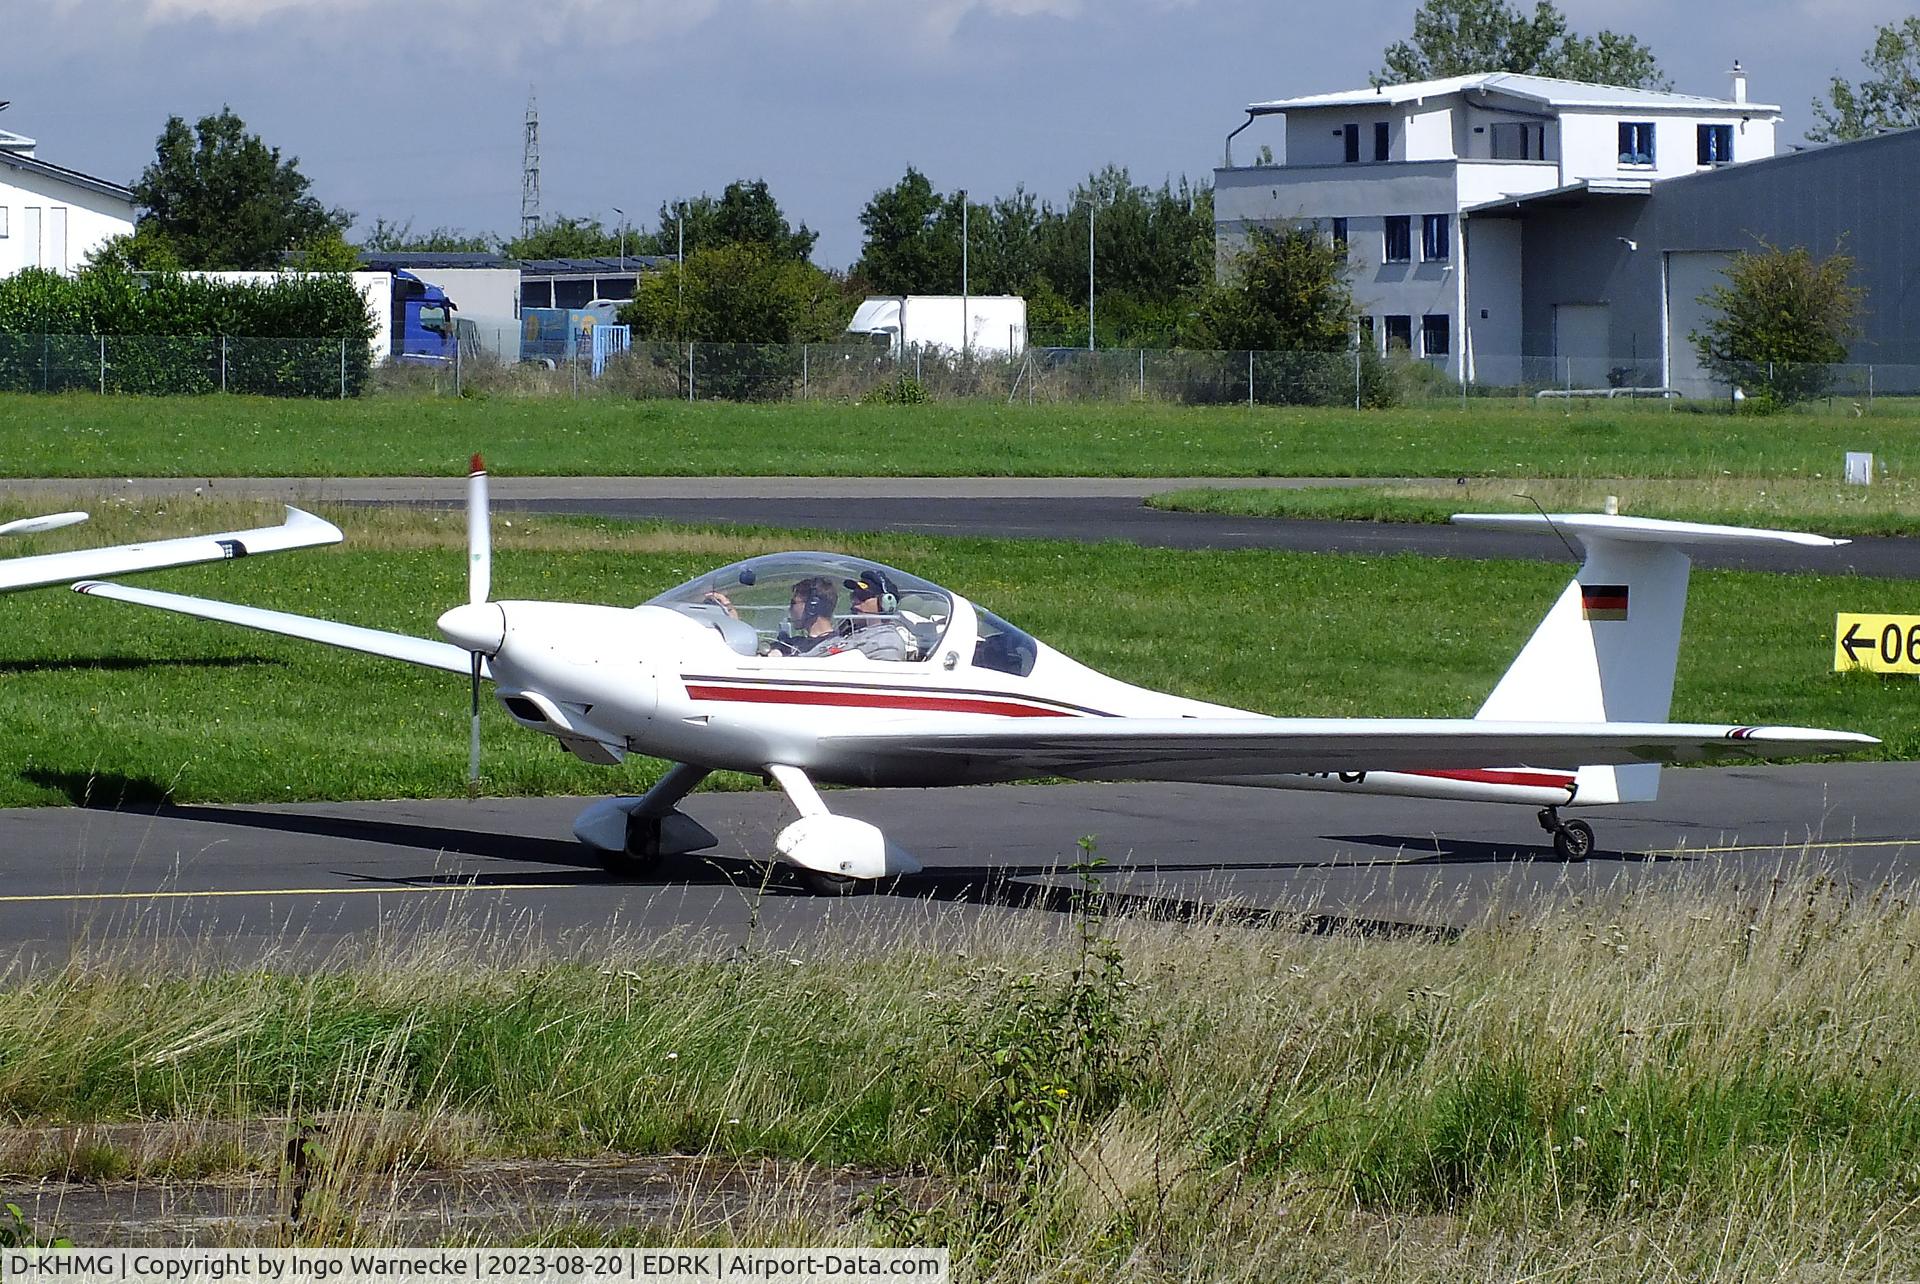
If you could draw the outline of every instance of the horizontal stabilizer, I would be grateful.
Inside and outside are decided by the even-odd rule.
[[[1794,545],[1806,547],[1837,547],[1850,541],[1802,532],[1740,527],[1608,514],[1483,514],[1465,513],[1452,515],[1452,523],[1467,527],[1548,534],[1557,533],[1579,539],[1591,537],[1637,543],[1652,543],[1680,547],[1760,545]]]
[[[438,641],[288,613],[100,581],[84,581],[73,585],[74,591],[91,596],[142,605],[206,620],[224,622],[469,676],[473,655],[458,646]],[[483,659],[482,676],[489,676]]]
[[[105,576],[114,576],[337,543],[344,537],[333,523],[288,505],[284,522],[272,527],[0,560],[0,593],[28,589]]]
[[[1705,724],[1494,722],[1477,719],[1308,719],[1278,718],[991,720],[955,715],[900,719],[869,732],[826,735],[820,743],[829,753],[883,754],[891,764],[937,764],[970,758],[975,769],[992,759],[998,780],[1055,775],[1081,779],[1161,779],[1202,780],[1347,770],[1436,770],[1481,768],[1493,763],[1572,769],[1588,765],[1798,757],[1861,751],[1880,743],[1872,736],[1822,729]]]

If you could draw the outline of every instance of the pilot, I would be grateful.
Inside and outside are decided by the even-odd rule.
[[[788,618],[782,623],[780,634],[769,643],[769,654],[787,656],[826,654],[833,643],[839,639],[834,622],[839,596],[838,590],[828,576],[812,576],[797,581],[792,589]]]

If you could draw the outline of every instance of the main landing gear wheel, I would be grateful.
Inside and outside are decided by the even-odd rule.
[[[842,897],[857,894],[868,880],[860,879],[828,872],[812,870],[802,870],[799,877],[802,884],[815,894],[828,897]]]
[[[1589,823],[1579,820],[1561,821],[1555,808],[1542,809],[1538,818],[1542,828],[1551,833],[1555,852],[1566,862],[1584,862],[1595,848],[1595,834]]]
[[[662,836],[663,817],[635,814],[628,816],[625,849],[619,852],[605,851],[601,853],[603,866],[610,874],[630,877],[650,874],[658,869],[663,860],[661,835]]]

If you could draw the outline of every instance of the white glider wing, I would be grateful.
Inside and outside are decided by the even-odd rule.
[[[343,538],[342,532],[330,522],[289,505],[283,524],[271,527],[0,560],[0,593],[66,583],[94,577],[126,574],[337,543]]]
[[[875,730],[822,736],[822,749],[843,758],[854,752],[882,756],[895,763],[949,764],[968,758],[975,769],[991,764],[1006,780],[1051,775],[1082,779],[1227,780],[1307,772],[1474,769],[1496,764],[1574,768],[1591,764],[1667,763],[1726,758],[1760,759],[1854,752],[1880,743],[1869,735],[1820,729],[1702,724],[1502,722],[1460,719],[1126,718],[997,721],[926,717],[897,720]]]
[[[471,673],[472,653],[449,643],[343,623],[178,594],[90,580],[73,584],[74,592],[152,607],[202,619],[223,622],[465,675]]]

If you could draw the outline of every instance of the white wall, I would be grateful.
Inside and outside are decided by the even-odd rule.
[[[1428,110],[1415,112],[1410,115],[1406,129],[1405,158],[1409,160],[1448,160],[1455,156],[1452,107],[1458,100],[1445,100],[1447,105]]]
[[[37,266],[65,272],[77,271],[105,240],[133,232],[133,204],[56,178],[0,164],[0,217],[4,219],[6,235],[0,238],[0,276],[11,275],[23,269]],[[64,248],[54,231],[62,218],[65,223]],[[30,235],[31,225],[38,223],[38,236]],[[29,209],[39,211],[37,218],[28,218]]]
[[[1660,180],[1701,172],[1705,168],[1697,162],[1699,124],[1729,124],[1733,127],[1734,161],[1758,160],[1773,154],[1774,128],[1771,117],[1753,116],[1743,122],[1737,114],[1686,115],[1628,111],[1598,112],[1565,111],[1561,119],[1564,181],[1634,178]],[[1619,124],[1628,121],[1652,122],[1655,128],[1655,164],[1650,167],[1619,164]]]

